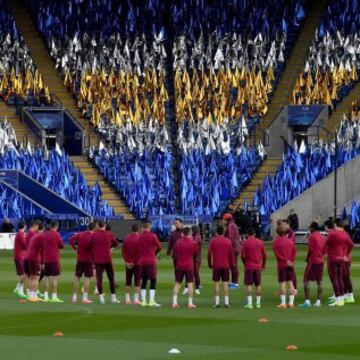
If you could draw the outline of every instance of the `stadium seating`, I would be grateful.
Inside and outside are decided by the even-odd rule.
[[[245,142],[249,127],[254,125],[265,113],[293,40],[291,33],[295,32],[305,15],[301,1],[283,2],[283,7],[273,7],[274,2],[253,1],[246,3],[209,2],[175,1],[169,6],[160,1],[130,1],[125,4],[105,0],[84,2],[71,1],[67,7],[62,1],[29,0],[41,32],[56,63],[57,68],[66,85],[77,97],[83,116],[91,122],[109,144],[109,149],[94,150],[91,155],[95,165],[105,177],[120,193],[137,216],[174,213],[176,187],[174,183],[173,166],[180,168],[180,208],[175,210],[184,214],[213,215],[219,214],[249,180],[265,155],[254,148],[246,149]],[[151,144],[145,143],[138,148],[136,138],[156,123],[158,131],[176,134],[160,145],[162,149],[154,149]],[[197,147],[186,152],[183,145],[190,133],[196,134],[196,126],[208,123],[207,134],[197,136]],[[158,162],[167,164],[159,173],[151,166]],[[218,179],[209,177],[217,169],[226,170]],[[167,104],[171,96],[174,100],[174,109]],[[165,15],[168,10],[172,15],[168,23]],[[208,189],[216,195],[209,200]],[[238,149],[226,150],[230,143]],[[164,178],[160,181],[154,181],[159,174]],[[159,194],[158,202],[154,200],[155,194]],[[115,12],[125,21],[120,22]],[[130,163],[125,167],[125,158]],[[149,189],[143,187],[147,181]],[[220,141],[214,141],[220,134]],[[186,204],[182,199],[186,196]]]
[[[68,156],[59,148],[50,152],[45,149],[39,148],[33,151],[30,145],[25,150],[22,146],[17,149],[15,132],[10,123],[5,121],[0,123],[0,169],[16,169],[22,171],[48,188],[54,191],[83,210],[94,216],[113,216],[115,211],[105,202],[101,200],[101,191],[97,183],[91,189],[87,184],[81,171],[73,166]],[[16,194],[12,194],[10,190],[6,191],[16,200],[17,208],[14,204],[13,212],[27,214],[39,209],[34,209],[29,205],[29,209],[25,205],[29,204],[23,198],[21,201]]]
[[[13,105],[20,107],[25,105],[32,106],[38,106],[44,104],[50,104],[52,100],[48,89],[43,82],[41,74],[37,71],[36,66],[33,61],[29,50],[22,37],[18,32],[14,19],[7,11],[4,4],[4,0],[0,0],[0,50],[2,55],[0,65],[0,98],[4,99],[8,105]]]
[[[293,92],[293,102],[297,104],[313,104],[322,103],[327,104],[331,108],[346,95],[358,80],[358,76],[360,47],[360,40],[357,35],[360,24],[359,14],[359,5],[357,1],[337,0],[331,0],[324,15],[320,26],[317,30],[313,41],[309,50],[309,55],[303,71],[300,75]]]
[[[267,177],[262,186],[258,190],[252,202],[259,208],[263,219],[263,223],[268,223],[271,214],[314,184],[328,175],[337,167],[339,167],[360,154],[360,147],[353,147],[344,137],[344,141],[338,145],[336,154],[333,143],[330,147],[313,144],[312,146],[306,147],[303,143],[300,149],[288,148],[287,153],[283,155],[283,160],[277,171],[273,177]]]
[[[36,216],[43,215],[46,213],[42,208],[35,205],[30,201],[13,190],[0,183],[0,218],[14,218],[19,219],[26,218],[32,216]]]
[[[62,151],[57,151],[53,150],[49,152],[42,149],[37,149],[33,152],[30,149],[14,150],[5,150],[0,157],[0,169],[16,169],[21,170],[48,188],[54,191],[83,210],[94,216],[114,216],[113,209],[107,205],[107,203],[101,200],[101,191],[96,183],[92,189],[87,184],[83,175],[79,169],[73,167],[67,155]]]

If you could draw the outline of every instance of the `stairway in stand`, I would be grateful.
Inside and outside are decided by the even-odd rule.
[[[107,201],[114,209],[116,214],[123,215],[125,219],[134,219],[134,216],[130,212],[128,208],[119,195],[116,190],[109,186],[109,185],[103,177],[91,164],[89,161],[81,156],[74,156],[69,158],[76,167],[80,168],[89,186],[93,186],[97,182],[99,183],[102,193],[102,199]]]
[[[259,186],[261,186],[268,174],[271,176],[275,174],[276,171],[281,163],[281,159],[271,158],[267,158],[259,168],[252,178],[250,182],[243,190],[240,194],[238,198],[233,201],[232,206],[236,206],[242,204],[246,201],[250,205],[252,206],[253,198]]]
[[[327,123],[324,127],[329,131],[334,131],[338,127],[340,123],[343,118],[343,114],[347,115],[352,108],[352,102],[360,99],[360,82],[358,82],[350,91],[348,95],[338,104],[329,117]],[[325,130],[321,130],[320,135],[323,140],[327,140],[327,133]]]
[[[24,0],[17,1],[7,1],[6,4],[8,8],[15,20],[18,28],[31,52],[32,57],[42,76],[45,84],[49,87],[50,93],[58,98],[62,104],[83,127],[86,135],[86,141],[93,145],[97,146],[99,141],[98,136],[88,121],[82,118],[77,106],[76,98],[68,90],[63,83],[63,79],[57,75],[57,71],[55,67],[55,63],[51,57],[48,50],[35,25],[31,16],[28,11]]]
[[[274,96],[268,106],[269,110],[265,117],[261,120],[260,125],[261,129],[267,129],[282,108],[292,102],[292,95],[296,80],[305,64],[305,61],[308,55],[308,50],[314,36],[315,30],[320,24],[321,18],[326,8],[328,1],[326,0],[320,0],[316,1],[312,1],[307,11],[306,17],[299,32],[298,37],[294,45],[289,58],[281,75],[279,83],[276,88]]]
[[[24,147],[26,147],[28,141],[33,148],[35,144],[34,136],[33,138],[32,133],[25,123],[21,122],[19,115],[16,114],[16,108],[11,106],[6,105],[5,101],[0,101],[0,117],[5,117],[11,124],[15,131],[18,144],[23,143]]]

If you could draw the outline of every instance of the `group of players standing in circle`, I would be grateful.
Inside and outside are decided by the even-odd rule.
[[[240,234],[231,214],[226,213],[223,217],[224,225],[218,225],[209,243],[207,257],[208,267],[212,269],[212,278],[214,285],[214,308],[220,307],[220,286],[222,281],[223,286],[224,306],[230,308],[229,289],[239,287],[238,258],[244,263],[244,281],[247,299],[245,309],[261,308],[261,275],[266,266],[267,254],[263,241],[256,238],[254,229],[249,228],[246,234]],[[32,302],[64,302],[58,296],[58,284],[61,271],[60,262],[60,250],[64,247],[64,243],[58,231],[59,225],[55,220],[51,222],[46,232],[44,224],[35,220],[27,233],[25,223],[20,223],[18,232],[15,239],[14,260],[19,281],[14,291],[18,296]],[[298,307],[305,308],[311,307],[309,283],[313,281],[317,283],[317,299],[313,305],[317,307],[321,305],[324,258],[327,254],[327,268],[335,294],[328,301],[328,306],[342,306],[346,303],[354,303],[354,299],[350,274],[351,264],[351,253],[354,245],[348,234],[343,229],[342,220],[327,223],[327,237],[320,234],[317,222],[311,223],[308,241],[307,265],[304,275],[305,302]],[[82,289],[82,303],[86,304],[93,303],[89,298],[90,279],[96,274],[96,292],[102,305],[106,302],[103,287],[103,273],[106,272],[109,282],[112,303],[119,303],[116,293],[115,273],[112,258],[112,250],[120,245],[111,230],[103,221],[91,223],[86,231],[74,234],[70,239],[70,244],[77,254],[77,259],[73,289],[72,302],[77,303],[81,277],[85,278]],[[161,306],[155,301],[157,278],[157,256],[162,247],[157,235],[151,231],[151,222],[146,222],[140,226],[134,223],[131,233],[124,238],[121,250],[125,265],[125,303],[153,307]],[[178,297],[181,286],[185,279],[185,288],[183,293],[188,295],[188,309],[196,308],[193,299],[195,294],[200,295],[200,276],[202,240],[199,226],[184,227],[180,219],[175,219],[175,230],[170,233],[167,249],[167,255],[172,257],[175,276],[172,305],[174,309],[179,308]],[[293,308],[298,288],[295,268],[296,256],[295,236],[287,220],[278,220],[276,230],[277,237],[272,244],[277,263],[280,300],[279,308]],[[44,294],[39,293],[39,282],[45,277]],[[255,302],[253,302],[253,288],[255,288]],[[133,297],[130,296],[133,286]],[[149,283],[149,298],[147,289]]]

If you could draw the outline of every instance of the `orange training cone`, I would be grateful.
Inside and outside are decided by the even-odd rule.
[[[288,351],[293,351],[298,350],[298,347],[295,345],[289,345],[287,348]]]
[[[257,321],[260,323],[268,323],[268,319],[266,318],[261,318]]]
[[[58,337],[64,336],[64,334],[62,332],[58,331],[54,333],[53,336]]]

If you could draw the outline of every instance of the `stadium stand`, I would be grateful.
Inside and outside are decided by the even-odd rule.
[[[26,45],[23,38],[19,33],[13,17],[8,13],[3,0],[0,3],[0,49],[2,56],[0,67],[0,75],[1,79],[0,86],[0,98],[4,100],[7,104],[18,107],[27,106],[37,106],[51,103],[52,102],[48,87],[45,85],[41,75],[35,65],[28,47]]]
[[[309,54],[303,70],[298,79],[293,92],[293,102],[296,104],[310,104],[325,103],[332,109],[336,103],[349,93],[350,90],[358,80],[359,56],[359,41],[357,33],[357,28],[359,27],[358,6],[358,2],[340,1],[330,1],[326,11],[323,16],[321,23],[315,34],[314,39],[309,49]]]

